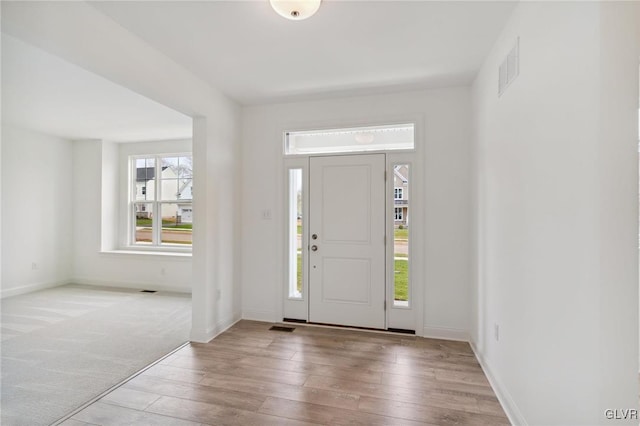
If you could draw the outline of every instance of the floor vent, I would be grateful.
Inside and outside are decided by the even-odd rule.
[[[292,332],[296,329],[293,327],[276,326],[272,326],[269,330],[274,331],[288,332]]]
[[[152,290],[142,290],[139,292],[144,293],[155,293],[158,291]]]
[[[402,329],[392,328],[388,328],[387,331],[390,332],[402,334],[406,334],[415,335],[415,330]]]
[[[305,320],[299,319],[283,318],[283,322],[300,323],[307,323],[307,321]]]

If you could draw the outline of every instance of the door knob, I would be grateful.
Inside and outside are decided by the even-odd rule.
[[[317,245],[312,245],[311,248],[311,250],[315,252],[315,251],[319,250],[318,249]]]

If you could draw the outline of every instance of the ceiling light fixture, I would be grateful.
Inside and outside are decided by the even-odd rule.
[[[320,6],[321,0],[270,0],[270,3],[273,9],[280,15],[291,20],[302,20],[310,17],[316,13]]]
[[[354,137],[357,143],[360,144],[371,144],[374,140],[374,134],[370,132],[359,132],[361,133],[356,133]]]

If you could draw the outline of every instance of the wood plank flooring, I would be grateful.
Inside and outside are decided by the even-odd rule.
[[[250,321],[241,321],[208,344],[190,344],[131,380],[69,419],[62,425],[204,425],[491,425],[509,425],[508,419],[467,343],[359,331],[299,326],[291,333],[268,330],[272,324]]]

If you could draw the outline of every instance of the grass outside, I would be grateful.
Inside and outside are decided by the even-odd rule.
[[[408,301],[408,261],[396,259],[394,262],[394,299],[401,301]]]
[[[162,228],[179,229],[192,230],[192,224],[184,224],[186,223],[180,224],[175,224],[174,222],[170,222],[166,221],[163,220],[162,224]]]
[[[298,252],[297,259],[297,289],[299,293],[302,293],[302,276],[303,272],[302,267],[302,254]]]
[[[192,223],[184,223],[176,224],[174,220],[162,219],[162,228],[190,229],[192,229]],[[138,218],[136,221],[136,226],[140,227],[143,226],[152,227],[152,219]]]
[[[408,238],[408,231],[410,231],[406,228],[402,229],[396,228],[394,230],[394,239],[402,239],[407,240]]]

